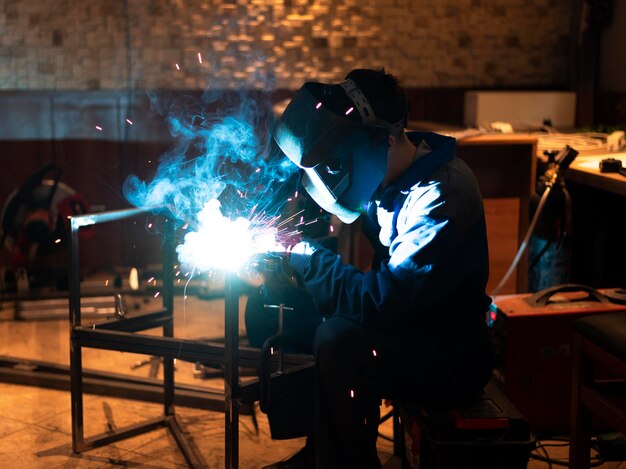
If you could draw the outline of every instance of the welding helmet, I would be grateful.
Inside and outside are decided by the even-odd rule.
[[[281,149],[303,172],[303,184],[306,190],[319,206],[338,217],[342,221],[349,224],[355,221],[382,181],[386,171],[388,143],[388,134],[404,129],[404,121],[392,125],[377,118],[364,95],[351,79],[335,85],[312,82],[305,83],[289,103],[278,122],[273,136]]]

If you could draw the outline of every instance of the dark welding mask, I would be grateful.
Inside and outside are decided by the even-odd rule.
[[[386,170],[389,133],[404,129],[404,120],[393,125],[377,118],[365,97],[352,80],[340,84],[330,85],[313,82],[305,83],[290,102],[277,124],[274,137],[280,148],[303,172],[303,185],[312,198],[325,210],[335,215],[342,221],[349,224],[356,220],[383,179]]]

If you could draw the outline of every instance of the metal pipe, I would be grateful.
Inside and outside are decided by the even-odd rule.
[[[164,208],[161,206],[154,206],[152,207],[135,208],[115,210],[103,212],[84,214],[70,217],[72,230],[77,229],[81,227],[110,222],[127,218],[143,213],[152,213]]]
[[[70,258],[68,286],[69,302],[70,340],[70,379],[72,434],[72,446],[74,452],[79,452],[84,449],[83,393],[82,372],[82,348],[74,339],[74,328],[80,326],[81,322],[80,301],[80,280],[79,239],[79,227],[71,218],[69,240]]]
[[[238,426],[239,408],[237,398],[239,383],[238,369],[239,359],[238,355],[239,347],[239,301],[238,280],[234,274],[228,273],[225,278],[224,294],[225,298],[225,421],[225,469],[236,469],[238,465]]]
[[[169,313],[167,315],[168,319],[163,328],[163,333],[164,337],[174,338],[174,260],[175,256],[174,251],[174,236],[173,221],[163,217],[163,248],[162,295],[163,309]],[[174,401],[175,401],[174,364],[174,358],[170,357],[163,357],[164,379],[164,412],[166,416],[174,416],[175,412]]]

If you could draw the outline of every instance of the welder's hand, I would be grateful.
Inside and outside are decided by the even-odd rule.
[[[293,286],[299,286],[302,284],[301,279],[293,269],[289,261],[289,253],[271,252],[273,253],[267,253],[257,256],[254,263],[254,268],[263,279],[263,284],[289,284]]]
[[[311,241],[303,240],[294,246],[291,251],[290,256],[290,264],[292,268],[295,272],[299,272],[303,273],[306,265],[310,256],[317,250],[322,248],[322,246],[316,243]]]

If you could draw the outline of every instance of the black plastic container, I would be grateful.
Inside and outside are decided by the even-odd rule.
[[[528,423],[520,413],[494,383],[489,383],[482,394],[466,405],[453,409],[422,409],[411,414],[404,408],[399,409],[404,435],[403,469],[521,469],[527,467],[531,451],[535,448],[535,440],[530,431]]]

